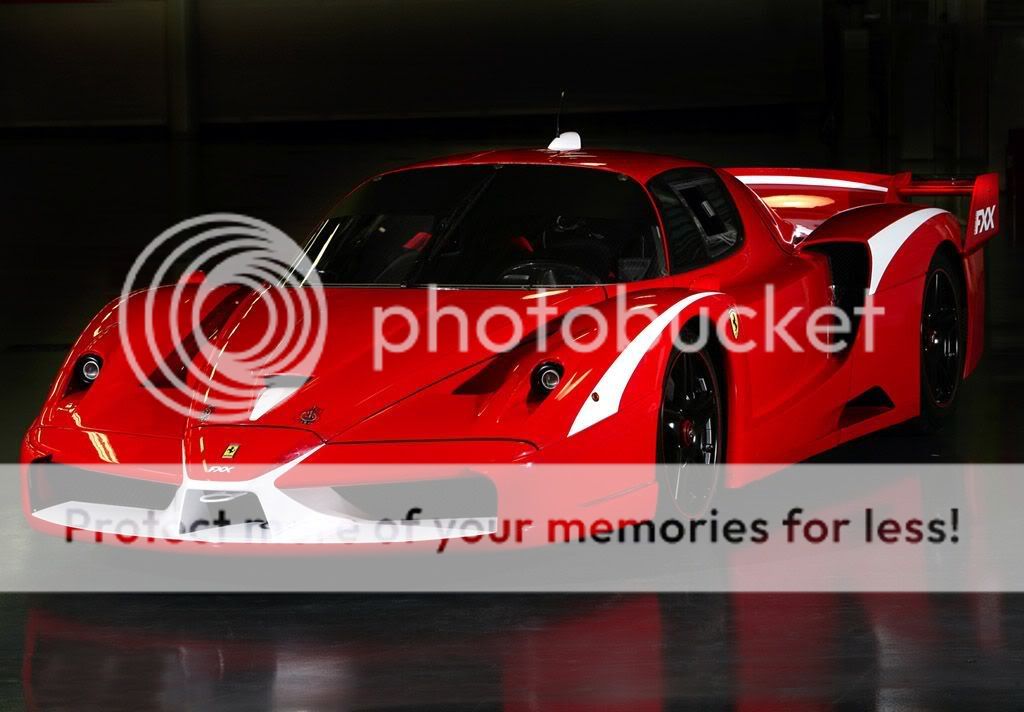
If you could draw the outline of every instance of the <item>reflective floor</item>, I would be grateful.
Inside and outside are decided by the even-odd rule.
[[[253,710],[258,709],[568,709],[641,710],[684,707],[699,709],[1018,709],[1024,650],[1024,598],[991,596],[769,595],[698,596],[640,594],[617,596],[279,596],[18,597],[4,602],[5,709],[13,709],[20,694],[29,709]],[[13,651],[23,645],[22,660]]]
[[[1024,674],[1024,597],[1004,595],[632,595],[607,596],[269,596],[265,595],[143,596],[0,596],[0,709],[425,709],[733,709],[1021,709]],[[340,193],[365,174],[427,156],[495,144],[536,143],[535,137],[471,136],[454,141],[425,137],[348,139],[300,134],[286,138],[214,140],[176,145],[152,138],[12,139],[0,143],[0,162],[17,178],[1,216],[4,324],[0,332],[0,367],[8,376],[0,418],[0,457],[9,462],[67,348],[90,315],[117,292],[128,265],[144,243],[180,217],[210,210],[236,210],[269,220],[300,239]],[[936,437],[919,437],[898,428],[846,446],[820,459],[835,462],[1024,462],[1024,367],[1024,281],[1018,277],[1022,256],[1005,234],[991,248],[988,347],[981,369],[968,383],[954,424]],[[656,139],[631,133],[617,145],[674,152],[717,163],[825,163],[828,155],[801,135],[719,137],[712,133]],[[33,556],[30,549],[6,552],[7,561]],[[3,506],[3,517],[18,517],[16,506]]]

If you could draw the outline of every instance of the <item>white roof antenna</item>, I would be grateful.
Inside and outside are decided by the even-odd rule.
[[[578,132],[560,132],[560,119],[564,103],[565,93],[564,88],[561,93],[559,106],[556,115],[556,126],[555,137],[548,146],[548,150],[557,151],[572,151],[581,149],[581,138]]]

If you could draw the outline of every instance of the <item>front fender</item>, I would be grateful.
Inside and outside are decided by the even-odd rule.
[[[195,326],[192,321],[191,299],[198,286],[186,285],[180,292],[176,313],[172,314],[174,286],[164,286],[120,296],[106,305],[89,323],[76,341],[52,383],[38,421],[38,425],[101,431],[180,437],[184,424],[184,417],[163,405],[147,393],[126,354],[119,325],[122,320],[131,339],[137,367],[146,373],[155,372],[158,358],[173,352],[176,346],[171,325],[175,319],[178,334],[189,334]],[[87,388],[74,388],[72,371],[75,363],[83,354],[95,354],[102,359],[101,376]],[[215,306],[235,292],[233,287],[221,287],[203,306],[202,318]],[[168,390],[187,406],[187,395]]]
[[[726,294],[665,288],[624,292],[567,315],[542,351],[534,340],[472,368],[461,371],[373,415],[332,439],[336,442],[364,442],[385,440],[506,439],[530,442],[559,461],[648,462],[655,456],[656,426],[666,365],[675,337],[687,323],[702,318],[714,326],[733,303]],[[546,361],[556,361],[565,368],[559,387],[540,399],[531,390],[531,374],[536,366]],[[740,371],[729,354],[726,369],[731,392],[741,385],[732,382],[732,374]]]

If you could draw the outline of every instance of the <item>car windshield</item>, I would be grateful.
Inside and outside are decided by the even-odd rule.
[[[305,251],[322,283],[330,285],[421,285],[499,287],[567,286],[637,281],[665,273],[656,217],[646,192],[638,183],[619,174],[590,168],[508,164],[455,166],[406,170],[378,177],[349,195],[312,238]]]

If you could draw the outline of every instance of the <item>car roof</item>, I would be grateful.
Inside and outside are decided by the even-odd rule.
[[[459,165],[515,164],[530,165],[556,165],[594,168],[624,174],[644,183],[654,176],[670,169],[696,167],[708,167],[703,164],[675,157],[644,153],[606,149],[585,149],[569,151],[554,151],[542,148],[534,149],[502,149],[463,154],[432,159],[404,167],[398,170]]]

